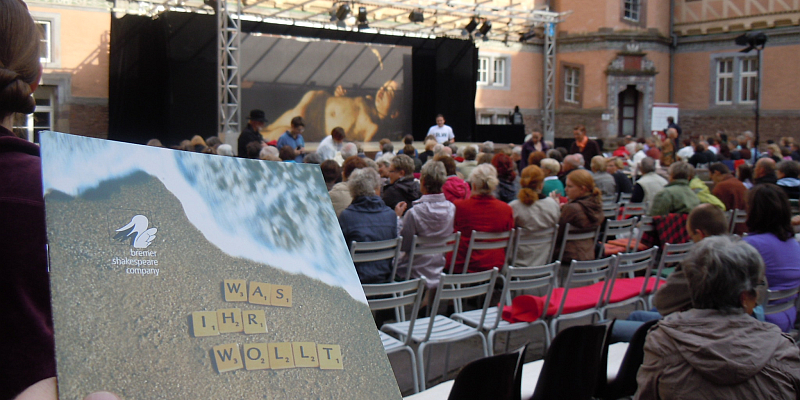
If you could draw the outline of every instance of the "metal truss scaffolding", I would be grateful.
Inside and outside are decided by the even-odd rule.
[[[556,22],[545,22],[543,51],[544,65],[544,74],[543,79],[544,87],[542,125],[544,140],[553,142],[555,134],[555,107],[556,91],[555,87],[556,65],[556,33],[555,26]]]
[[[240,106],[241,90],[240,59],[241,37],[241,21],[239,17],[242,12],[242,4],[240,0],[230,0],[230,2],[235,2],[236,12],[236,18],[232,18],[228,8],[229,0],[222,0],[218,0],[216,13],[218,30],[217,46],[218,50],[218,100],[219,104],[218,121],[218,133],[224,136],[224,141],[235,149],[241,125],[241,113]]]

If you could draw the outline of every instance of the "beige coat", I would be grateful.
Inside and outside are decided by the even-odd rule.
[[[338,217],[344,209],[345,209],[352,203],[352,198],[350,194],[349,189],[346,182],[341,182],[334,185],[329,192],[329,196],[330,196],[333,207],[337,216]]]
[[[533,231],[537,231],[553,227],[558,223],[561,212],[560,205],[553,199],[549,197],[545,197],[529,206],[518,200],[514,200],[509,204],[513,211],[515,227],[520,227]],[[516,266],[540,266],[550,262],[549,257],[550,246],[546,244],[539,244],[537,245],[527,245],[519,246]]]

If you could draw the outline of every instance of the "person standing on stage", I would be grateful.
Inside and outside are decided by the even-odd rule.
[[[291,119],[291,127],[278,139],[277,148],[281,149],[285,146],[289,146],[293,149],[295,157],[295,161],[302,164],[305,153],[305,145],[302,133],[304,132],[305,124],[304,120],[301,116],[297,116]]]
[[[446,145],[454,141],[454,135],[453,131],[451,127],[445,124],[445,120],[442,114],[438,114],[436,117],[436,125],[432,126],[428,131],[428,135],[434,135],[438,143]]]
[[[247,145],[252,142],[257,142],[263,145],[264,140],[259,130],[264,127],[268,121],[265,117],[264,111],[257,109],[252,109],[249,115],[247,127],[240,133],[238,140],[238,156],[247,158]]]

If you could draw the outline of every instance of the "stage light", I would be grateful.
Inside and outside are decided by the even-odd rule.
[[[762,32],[749,32],[741,35],[735,38],[735,44],[742,46],[749,46],[739,52],[746,53],[755,49],[759,50],[763,49],[767,41],[767,35]]]
[[[412,10],[410,14],[409,15],[409,20],[412,22],[416,23],[420,23],[424,22],[424,15],[421,10]]]
[[[211,7],[216,13],[218,6],[218,1],[216,0],[204,0],[203,2],[205,5]]]
[[[366,7],[359,7],[359,9],[357,17],[357,25],[359,30],[369,29],[368,21],[367,16],[367,12]]]
[[[476,17],[473,17],[471,20],[465,27],[462,31],[462,36],[467,36],[471,34],[476,28],[478,24],[478,21]]]
[[[340,21],[344,21],[347,17],[351,10],[349,5],[345,3],[345,4],[340,5],[335,14],[336,18]]]
[[[486,20],[485,19],[479,30],[480,35],[484,37],[485,38],[487,34],[491,29],[492,25],[490,21]]]
[[[521,42],[525,42],[534,38],[535,38],[536,34],[532,29],[531,31],[530,31],[523,33],[520,34],[520,38],[519,41]]]

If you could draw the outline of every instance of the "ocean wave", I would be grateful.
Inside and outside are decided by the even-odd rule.
[[[126,177],[141,171],[158,179],[180,202],[189,221],[213,244],[227,254],[266,264],[293,273],[300,273],[346,290],[355,300],[366,301],[317,165],[270,162],[185,152],[175,150],[123,143],[51,132],[42,132],[41,147],[45,194],[58,190],[75,198],[105,182]]]

